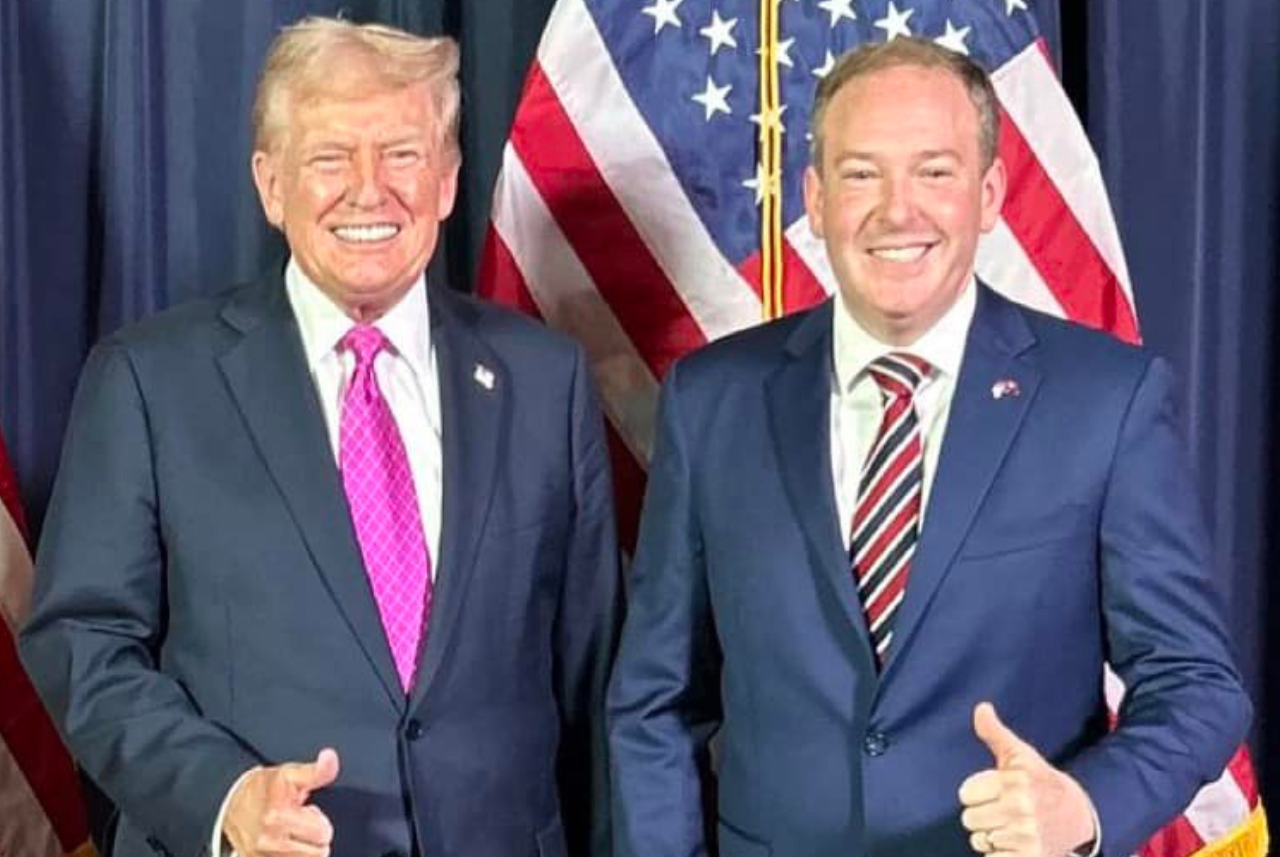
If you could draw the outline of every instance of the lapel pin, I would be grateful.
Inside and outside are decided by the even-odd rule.
[[[1020,394],[1020,388],[1016,381],[1012,379],[1000,379],[992,385],[991,392],[993,399],[998,400],[1005,398],[1017,398]]]
[[[482,364],[477,363],[474,368],[473,377],[474,381],[486,390],[493,390],[495,382],[495,376],[492,370]]]

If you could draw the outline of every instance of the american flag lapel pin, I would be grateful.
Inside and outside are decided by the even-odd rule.
[[[473,377],[475,382],[486,390],[490,391],[494,388],[495,378],[493,371],[483,364],[477,363],[474,368]]]
[[[1016,381],[1012,379],[1005,378],[997,381],[992,385],[991,394],[993,399],[998,400],[1005,398],[1017,398],[1020,394],[1020,388]]]

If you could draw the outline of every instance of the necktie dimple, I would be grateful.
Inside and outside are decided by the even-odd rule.
[[[383,334],[373,325],[356,325],[344,337],[340,346],[355,356],[355,366],[342,401],[340,424],[340,469],[354,528],[385,632],[404,691],[410,689],[430,614],[432,595],[430,564],[414,483],[403,441],[390,409],[378,385],[374,369],[375,357],[389,345]]]
[[[923,484],[923,446],[914,401],[915,391],[932,369],[926,361],[906,353],[894,352],[872,361],[867,370],[880,388],[884,409],[879,430],[862,469],[852,527],[850,554],[858,590],[879,665],[884,664],[892,637],[894,617],[904,595],[910,566],[918,536]]]

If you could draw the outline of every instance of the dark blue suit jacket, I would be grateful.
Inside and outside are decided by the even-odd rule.
[[[970,857],[956,793],[963,779],[993,763],[971,728],[974,703],[992,700],[1010,727],[1082,783],[1097,808],[1107,855],[1128,855],[1220,771],[1249,724],[1250,707],[1232,662],[1210,579],[1210,556],[1171,410],[1170,373],[1163,362],[1099,334],[1025,310],[981,287],[918,547],[886,667],[877,673],[833,498],[829,436],[832,304],[729,338],[679,363],[665,384],[626,625],[609,697],[617,853],[622,857],[683,857],[705,853],[697,767],[708,733],[718,726],[718,838],[721,857]],[[1129,687],[1118,731],[1108,734],[1102,682],[1103,662],[1110,662]],[[993,396],[995,382],[1015,381],[1019,395]]]
[[[312,759],[322,745],[338,749],[342,773],[316,800],[335,825],[334,854],[368,857],[386,854],[555,857],[607,853],[608,833],[602,694],[616,635],[618,560],[602,423],[580,349],[523,318],[445,290],[429,289],[431,332],[438,356],[444,450],[442,539],[430,631],[411,697],[402,692],[362,564],[319,406],[282,280],[276,275],[221,299],[189,303],[112,337],[93,350],[77,393],[61,467],[38,555],[33,609],[21,637],[22,659],[80,763],[122,809],[115,856],[205,852],[217,811],[234,778],[253,765]],[[491,370],[493,384],[477,383],[477,366]]]

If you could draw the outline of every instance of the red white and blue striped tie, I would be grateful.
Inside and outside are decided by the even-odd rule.
[[[883,666],[893,634],[893,620],[904,594],[919,529],[923,482],[923,446],[914,401],[914,392],[931,371],[931,365],[916,356],[895,351],[873,361],[866,369],[880,388],[884,410],[880,428],[862,469],[853,521],[850,550],[856,582],[878,662]]]

